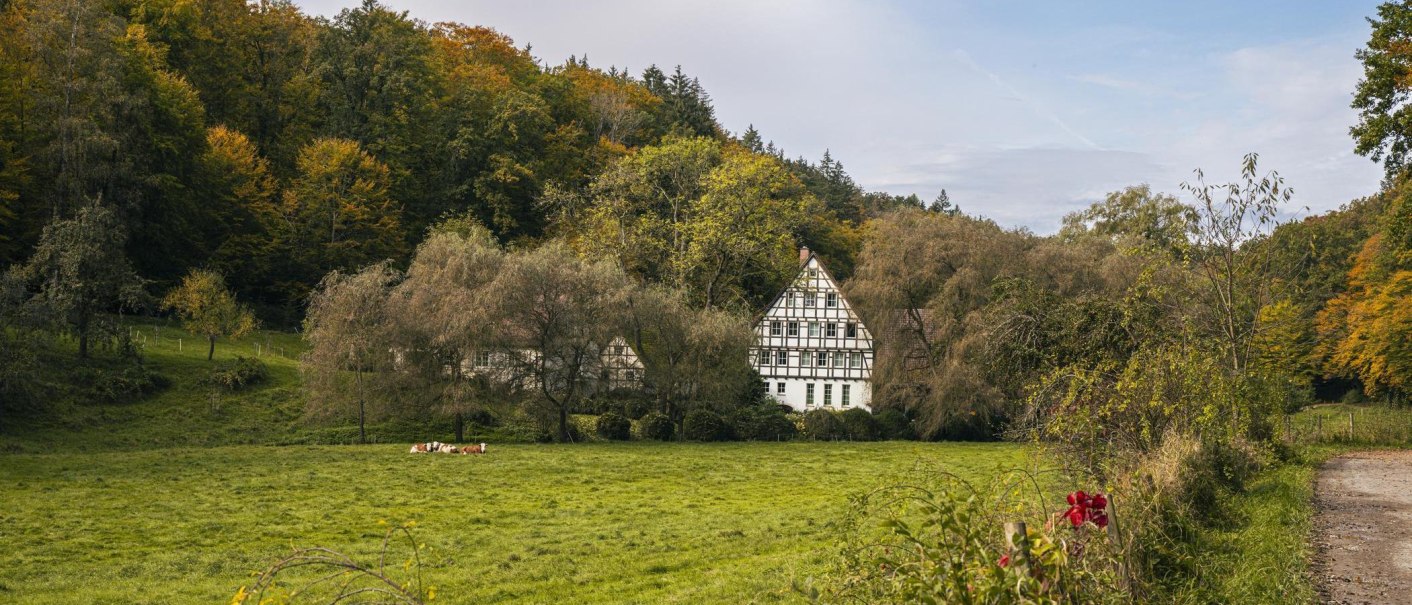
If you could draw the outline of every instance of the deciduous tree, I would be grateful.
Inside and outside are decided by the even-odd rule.
[[[397,311],[389,308],[389,293],[401,276],[386,263],[378,263],[352,275],[334,271],[322,280],[311,297],[309,310],[305,323],[305,339],[310,347],[300,359],[307,392],[306,413],[315,418],[357,417],[360,442],[366,442],[366,422],[371,417],[378,417],[391,412],[392,394],[389,389],[394,383],[386,378],[395,369],[397,353],[389,336],[390,314]]]
[[[193,270],[184,278],[179,286],[171,290],[163,300],[163,307],[176,312],[182,321],[183,328],[190,332],[208,338],[208,361],[213,359],[216,342],[219,337],[238,338],[254,330],[257,323],[249,309],[237,302],[233,294],[229,291],[221,274],[206,270]]]
[[[79,209],[73,218],[56,220],[45,228],[33,255],[18,271],[21,280],[31,285],[35,292],[28,304],[39,305],[47,315],[77,336],[79,358],[88,358],[92,339],[117,336],[118,324],[107,312],[134,308],[146,300],[142,279],[134,271],[125,254],[126,232],[115,211],[94,201]]]

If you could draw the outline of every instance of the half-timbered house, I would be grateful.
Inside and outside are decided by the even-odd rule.
[[[764,379],[769,395],[799,411],[821,408],[842,410],[854,407],[868,408],[871,396],[870,379],[874,351],[871,335],[843,296],[837,283],[820,261],[807,247],[800,250],[800,271],[764,312],[755,326],[756,346],[751,349],[751,362]]]

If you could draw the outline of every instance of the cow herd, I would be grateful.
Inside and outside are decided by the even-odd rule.
[[[485,454],[487,444],[483,443],[458,447],[450,444],[434,441],[432,442],[414,444],[411,448],[410,453],[435,453],[458,454]]]

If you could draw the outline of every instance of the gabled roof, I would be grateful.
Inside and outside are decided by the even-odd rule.
[[[785,287],[780,290],[773,299],[757,313],[754,325],[758,326],[770,309],[774,307],[784,295],[799,279],[808,266],[811,260],[817,260],[819,269],[829,281],[837,287],[840,285],[816,254],[806,246],[801,246],[799,266],[794,276]],[[857,315],[849,304],[849,311]],[[840,298],[843,298],[840,286]]]

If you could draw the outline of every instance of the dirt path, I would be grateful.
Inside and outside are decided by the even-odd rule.
[[[1412,603],[1412,451],[1354,453],[1332,459],[1323,466],[1318,477],[1316,494],[1315,545],[1318,551],[1314,567],[1323,602],[1345,605]]]

